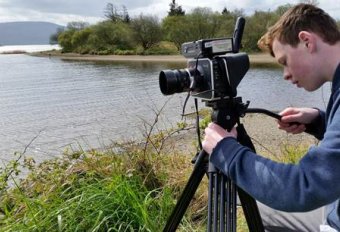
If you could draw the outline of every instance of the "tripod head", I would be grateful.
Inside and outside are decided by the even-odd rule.
[[[213,111],[211,115],[212,122],[216,123],[225,129],[229,131],[234,127],[236,123],[239,123],[239,119],[244,116],[246,112],[249,105],[249,101],[246,102],[248,103],[243,103],[241,97],[235,97],[233,98],[221,99],[213,101],[210,101],[206,102],[206,106],[210,107],[214,110]]]
[[[216,123],[225,129],[229,131],[237,124],[239,124],[241,116],[242,118],[248,113],[258,113],[267,115],[276,119],[280,120],[282,116],[271,111],[265,109],[257,108],[248,108],[250,101],[248,101],[245,103],[242,102],[242,97],[233,97],[235,98],[230,98],[217,100],[213,101],[207,101],[206,106],[210,107],[214,110],[211,115],[212,122]]]

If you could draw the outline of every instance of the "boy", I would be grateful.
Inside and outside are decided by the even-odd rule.
[[[310,91],[316,90],[326,82],[332,82],[332,92],[326,112],[311,108],[288,108],[281,112],[282,119],[278,122],[279,128],[293,134],[307,132],[312,134],[321,141],[317,147],[312,147],[297,165],[278,163],[257,155],[237,142],[237,133],[235,128],[228,132],[216,124],[212,123],[205,129],[205,138],[203,142],[203,149],[210,154],[210,161],[239,186],[260,202],[269,207],[260,205],[260,209],[267,231],[319,231],[319,225],[312,222],[314,215],[321,214],[320,207],[327,206],[325,214],[327,226],[320,226],[320,228],[331,227],[333,231],[340,230],[340,208],[339,204],[340,192],[340,66],[340,33],[335,21],[321,9],[309,4],[299,4],[287,11],[279,20],[259,41],[258,45],[261,49],[268,50],[273,57],[283,66],[283,73],[284,79],[290,81],[298,87]],[[309,213],[283,214],[279,211],[294,212],[306,212],[317,209]],[[276,219],[282,215],[282,221]],[[281,210],[276,212],[270,208]]]

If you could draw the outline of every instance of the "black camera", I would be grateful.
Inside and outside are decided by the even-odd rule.
[[[189,91],[192,96],[208,101],[233,97],[237,95],[236,88],[248,70],[249,68],[249,59],[247,53],[238,53],[239,49],[245,22],[244,18],[239,17],[235,26],[234,36],[231,38],[207,39],[191,42],[183,43],[181,51],[183,56],[189,58],[187,64],[187,68],[175,70],[164,70],[159,73],[159,83],[161,91],[164,95],[169,95]]]

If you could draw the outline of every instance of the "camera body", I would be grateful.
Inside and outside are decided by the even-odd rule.
[[[189,59],[187,63],[187,69],[191,70],[195,70],[197,69],[201,76],[193,78],[193,82],[200,83],[198,84],[193,84],[191,95],[195,97],[200,98],[204,100],[213,100],[222,99],[228,97],[235,97],[237,94],[237,87],[248,70],[249,68],[249,59],[247,53],[239,53],[235,54],[229,54],[218,56],[211,58]],[[201,81],[197,81],[197,79],[201,79]]]
[[[191,42],[183,43],[181,49],[182,55],[188,59],[187,64],[187,68],[174,70],[164,70],[159,73],[159,81],[161,92],[165,95],[170,95],[175,93],[188,92],[193,96],[208,101],[235,97],[237,94],[236,88],[248,70],[249,68],[249,59],[247,53],[238,53],[239,48],[245,22],[243,18],[239,18],[236,24],[233,38],[228,38],[206,39]]]

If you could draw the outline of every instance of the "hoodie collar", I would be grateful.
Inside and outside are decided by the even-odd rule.
[[[340,63],[339,63],[335,72],[332,82],[332,92],[333,92],[340,88]]]

